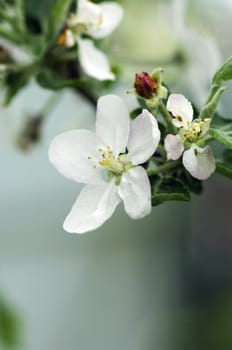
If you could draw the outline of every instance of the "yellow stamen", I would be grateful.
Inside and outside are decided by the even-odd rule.
[[[65,30],[59,37],[57,41],[57,45],[64,46],[67,38],[67,30]]]
[[[101,13],[98,18],[97,26],[98,25],[99,27],[102,23],[103,21],[103,16]]]

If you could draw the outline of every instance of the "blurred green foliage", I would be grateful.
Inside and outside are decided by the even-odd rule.
[[[19,327],[18,319],[13,309],[7,304],[6,304],[4,300],[0,298],[0,349],[12,349],[16,347],[18,345],[19,341],[19,332],[18,325]]]
[[[78,62],[78,57],[76,47],[72,49],[66,49],[57,45],[57,40],[63,29],[68,15],[72,11],[76,12],[76,1],[70,0],[18,0],[6,1],[0,0],[0,6],[2,3],[2,8],[0,8],[0,37],[6,40],[10,43],[18,47],[18,49],[23,50],[31,56],[30,62],[23,63],[14,61],[6,49],[7,57],[10,57],[9,61],[0,63],[9,63],[3,79],[3,86],[6,90],[5,104],[10,104],[15,95],[27,84],[30,78],[34,77],[43,88],[55,90],[71,87],[83,94],[92,104],[96,99],[93,94],[100,89],[111,86],[113,82],[94,82],[94,79],[83,77]],[[113,71],[116,75],[120,74],[117,64],[114,64]],[[8,25],[7,30],[5,25],[7,22]]]

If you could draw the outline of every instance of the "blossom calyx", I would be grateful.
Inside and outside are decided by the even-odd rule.
[[[162,77],[163,69],[161,68],[155,68],[151,74],[151,77],[155,80],[157,81],[157,86],[158,84],[157,91],[157,96],[161,99],[166,99],[168,94],[168,90],[167,89],[162,83]]]

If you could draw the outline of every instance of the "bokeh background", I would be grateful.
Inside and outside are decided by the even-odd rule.
[[[36,114],[53,94],[40,88],[32,81],[15,99],[9,108],[0,108],[0,299],[0,335],[15,339],[15,345],[8,348],[23,350],[182,350],[188,349],[211,350],[232,350],[232,231],[231,227],[232,183],[216,174],[206,182],[203,194],[187,204],[175,202],[154,208],[151,215],[140,221],[131,221],[120,206],[113,218],[96,231],[81,236],[68,234],[61,229],[63,221],[82,187],[61,177],[48,162],[47,150],[50,141],[59,132],[73,128],[94,128],[95,110],[70,89],[59,93],[56,104],[44,122],[41,141],[28,152],[22,152],[17,146],[15,141],[27,115]],[[164,79],[173,91],[184,93],[199,106],[206,96],[212,74],[232,52],[231,38],[232,0],[132,0],[123,0],[125,15],[121,26],[110,39],[109,51],[112,60],[120,62],[122,69],[121,79],[110,91],[122,96],[131,109],[135,103],[135,98],[125,93],[132,86],[135,72],[144,70],[150,71],[157,66],[164,66]],[[219,111],[227,117],[231,117],[231,89],[222,99]],[[8,312],[8,317],[1,322],[1,316]]]

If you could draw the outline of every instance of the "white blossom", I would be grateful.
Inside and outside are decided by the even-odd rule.
[[[171,94],[168,99],[167,104],[167,109],[172,113],[173,117],[173,124],[178,128],[182,127],[187,129],[188,125],[192,122],[193,116],[193,111],[191,103],[181,94]]]
[[[65,32],[64,45],[67,47],[73,47],[76,41],[78,44],[80,64],[86,74],[99,80],[114,80],[115,76],[111,71],[110,65],[106,56],[103,52],[95,47],[93,41],[82,37],[82,34],[86,34],[94,39],[101,39],[106,37],[111,34],[118,25],[122,18],[123,12],[122,8],[119,4],[111,2],[104,2],[99,4],[95,4],[87,0],[79,0],[77,6],[77,13],[71,15],[67,22],[68,28]]]
[[[177,160],[183,155],[183,164],[187,171],[194,177],[200,180],[206,180],[215,170],[215,162],[212,150],[209,146],[201,147],[197,146],[197,141],[201,138],[206,135],[210,123],[210,119],[203,119],[205,120],[197,119],[193,120],[193,110],[190,102],[181,94],[171,94],[168,99],[167,104],[167,108],[173,117],[173,124],[179,129],[179,133],[175,135],[173,134],[168,134],[165,139],[164,144],[168,160]],[[185,145],[187,143],[191,145],[185,151]]]
[[[98,100],[96,122],[96,133],[86,130],[72,130],[59,135],[50,143],[49,156],[51,162],[61,174],[77,182],[84,183],[85,185],[71,211],[64,222],[64,229],[69,232],[76,233],[84,233],[95,229],[102,225],[113,213],[119,202],[123,201],[125,210],[130,217],[134,219],[141,218],[150,213],[151,209],[151,188],[147,173],[144,168],[140,165],[147,161],[154,153],[160,141],[160,133],[156,119],[145,109],[130,123],[129,114],[122,100],[113,94],[102,97]]]
[[[184,167],[188,170],[191,175],[196,178],[202,180],[209,178],[211,174],[215,171],[215,163],[213,154],[212,150],[210,146],[207,146],[203,148],[201,148],[194,144],[192,144],[191,148],[185,151],[183,155],[183,163]]]
[[[184,146],[183,141],[179,135],[168,134],[165,139],[164,143],[165,149],[167,153],[167,159],[170,160],[176,160],[180,158],[184,150]]]

